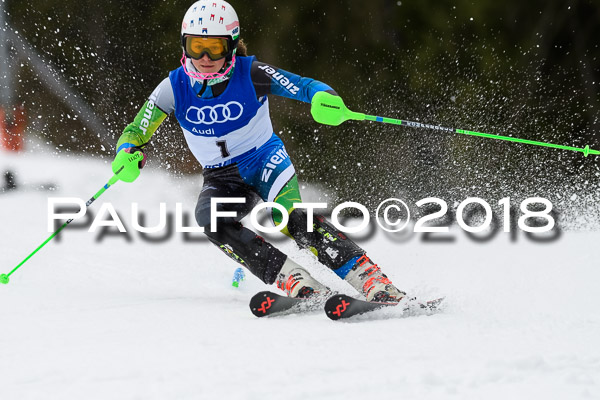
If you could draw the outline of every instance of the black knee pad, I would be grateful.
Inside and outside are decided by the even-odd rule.
[[[259,236],[250,230],[244,227],[241,223],[230,218],[219,218],[218,221],[216,232],[210,232],[210,225],[204,226],[205,232],[209,239],[214,244],[227,255],[234,260],[244,266],[265,283],[270,284],[274,283],[287,257],[286,255]]]
[[[296,242],[303,248],[308,248],[317,255],[319,262],[334,270],[342,266],[354,257],[364,254],[364,250],[357,245],[345,235],[339,231],[322,216],[315,214],[313,220],[313,232],[308,232],[307,227],[307,215],[305,210],[301,209],[294,209],[290,215],[288,226],[288,230]]]

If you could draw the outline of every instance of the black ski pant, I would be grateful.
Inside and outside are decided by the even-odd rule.
[[[235,164],[224,167],[204,170],[204,183],[196,207],[195,214],[198,225],[202,227],[209,240],[230,257],[244,266],[265,283],[270,284],[274,283],[278,274],[286,260],[287,256],[260,236],[242,225],[239,221],[244,217],[262,200],[255,189],[244,182]],[[313,232],[308,232],[306,211],[301,209],[295,209],[289,214],[288,232],[300,247],[309,249],[317,255],[319,261],[332,270],[336,270],[355,257],[366,253],[361,248],[318,214],[313,217]],[[216,197],[227,198],[236,197],[245,199],[245,203],[218,203],[216,211],[236,211],[237,217],[216,217],[215,233],[211,231],[211,199]]]

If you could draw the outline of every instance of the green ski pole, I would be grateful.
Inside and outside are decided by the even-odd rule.
[[[124,180],[118,176],[122,171],[127,174],[128,166],[131,165],[136,164],[144,157],[142,152],[137,152],[134,154],[129,154],[123,153],[122,162],[122,166],[115,171],[111,179],[86,202],[86,209],[110,187],[116,183],[120,179]],[[69,219],[20,263],[8,274],[0,274],[0,284],[9,284],[9,277],[50,241],[62,230],[73,221],[73,219]],[[137,173],[139,176],[139,169]]]
[[[351,111],[345,105],[340,97],[324,92],[319,92],[313,96],[312,102],[311,113],[316,122],[323,124],[337,126],[348,120],[365,120],[399,125],[403,125],[416,128],[421,128],[488,138],[532,145],[547,147],[565,150],[580,152],[586,157],[591,154],[595,155],[599,155],[600,151],[591,149],[588,144],[583,148],[573,147],[538,141],[528,140],[505,136],[444,127],[428,124],[364,114]]]
[[[9,277],[42,248],[69,224],[74,220],[71,218],[64,223],[58,229],[30,254],[9,273],[7,274],[0,274],[0,283],[5,284],[9,284]],[[118,181],[118,177],[114,175],[107,184],[102,187],[95,195],[86,202],[86,209],[111,186]]]

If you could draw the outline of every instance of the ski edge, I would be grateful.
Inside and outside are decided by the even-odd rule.
[[[257,317],[270,317],[309,312],[315,311],[319,311],[328,297],[316,300],[301,298],[292,298],[275,293],[271,291],[262,291],[255,294],[251,299],[249,304],[251,312]]]
[[[342,294],[338,294],[329,298],[325,304],[324,310],[328,318],[335,320],[346,319],[388,307],[393,307],[405,303],[401,302],[397,303],[370,302],[350,296]],[[411,307],[408,304],[404,309],[403,317],[423,315],[431,315],[441,311],[440,305],[445,301],[445,296],[422,303],[415,303],[415,307]]]

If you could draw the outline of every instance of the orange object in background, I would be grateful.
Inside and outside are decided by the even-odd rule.
[[[23,150],[24,144],[24,134],[26,123],[26,118],[24,106],[17,106],[14,113],[14,117],[12,122],[7,121],[4,109],[0,108],[0,146],[10,151],[17,152]]]

